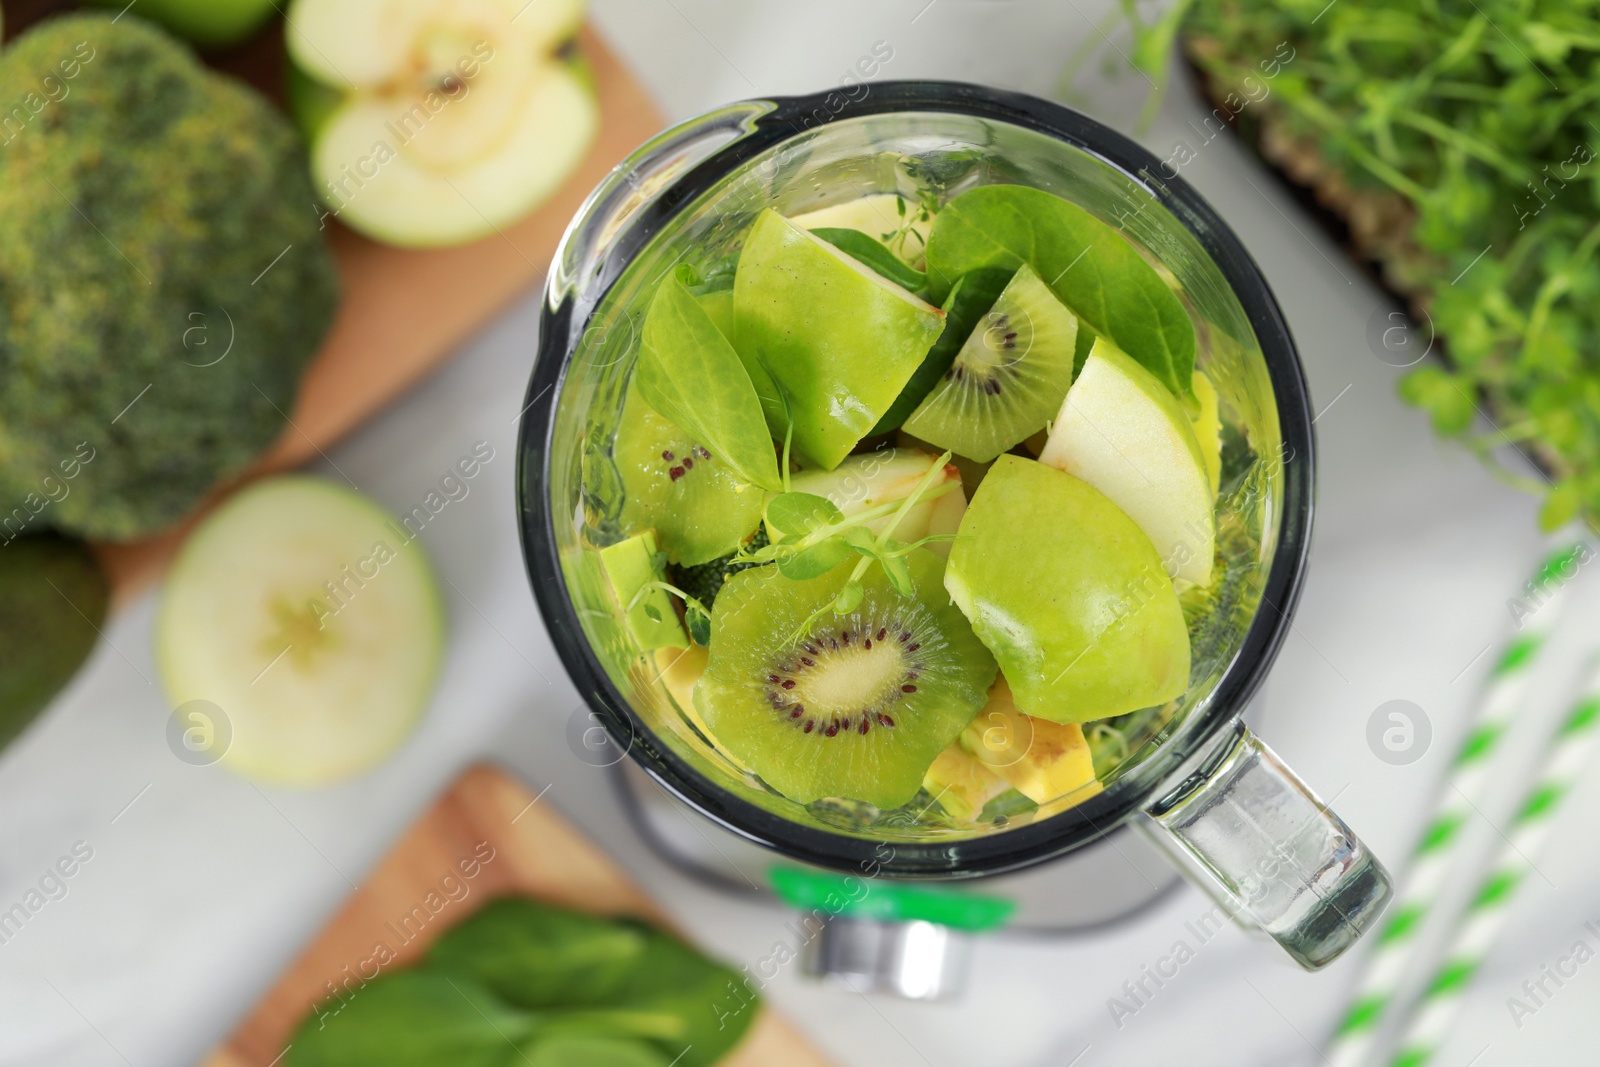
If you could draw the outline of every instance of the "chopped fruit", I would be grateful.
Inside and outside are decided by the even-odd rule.
[[[343,780],[370,769],[392,753],[411,732],[427,704],[443,656],[444,619],[434,572],[416,539],[379,505],[341,484],[306,475],[285,475],[259,481],[235,494],[207,516],[185,542],[165,582],[155,624],[155,658],[164,688],[188,739],[203,732],[206,748],[192,752],[252,779],[288,786],[315,786]]]
[[[599,128],[600,113],[591,80],[579,61],[558,55],[576,33],[583,11],[582,0],[555,0],[533,4],[520,0],[295,0],[287,13],[286,38],[296,86],[290,96],[310,145],[313,174],[327,207],[347,225],[375,239],[402,246],[451,245],[485,237],[518,220],[551,195],[583,160]]]
[[[846,228],[861,231],[881,241],[908,265],[920,270],[923,264],[923,253],[932,220],[931,214],[917,202],[897,194],[885,193],[858,198],[793,216],[790,221],[807,230],[826,228]]]
[[[903,424],[909,433],[978,462],[988,462],[1044,428],[1058,411],[1072,381],[1077,319],[1027,265],[1022,265],[972,332],[941,380]]]
[[[888,411],[943,329],[944,313],[769,209],[759,214],[741,254],[734,285],[736,345],[742,356],[760,363],[787,397],[792,414],[794,451],[823,469],[833,469]],[[769,424],[774,438],[782,440],[786,426]]]
[[[965,192],[941,209],[929,234],[927,256],[929,282],[936,298],[941,298],[960,277],[982,268],[1015,268],[1026,262],[1097,336],[1104,336],[1135,358],[1176,395],[1188,395],[1197,339],[1193,322],[1171,285],[1171,273],[1152,265],[1123,233],[1082,207],[1044,191],[1014,184],[989,184]]]
[[[1204,372],[1196,370],[1192,380],[1193,392],[1199,411],[1191,413],[1191,425],[1201,452],[1213,497],[1219,491],[1221,468],[1221,425],[1219,407],[1219,397],[1215,386]]]
[[[984,269],[963,276],[951,290],[942,305],[946,317],[944,329],[892,406],[873,429],[872,435],[889,432],[901,427],[922,402],[944,379],[965,343],[997,300],[1015,271]]]
[[[1099,490],[1137,523],[1155,547],[1167,574],[1201,585],[1209,584],[1214,556],[1213,494],[1204,458],[1182,403],[1143,367],[1102,338],[1097,341],[1077,381],[1071,386],[1039,462],[1076,476]]]
[[[686,648],[690,643],[668,594],[659,587],[644,591],[651,583],[663,581],[657,560],[659,550],[654,532],[648,530],[600,550],[600,561],[619,604],[626,612],[627,627],[642,651],[673,647]]]
[[[914,449],[883,449],[850,456],[833,471],[802,471],[792,476],[791,491],[809,493],[831,500],[847,518],[889,503],[902,500],[912,493],[927,474],[936,457]],[[927,499],[944,484],[960,480],[957,467],[947,463],[943,477],[931,483],[923,498],[903,516],[895,528],[894,539],[909,543],[933,533],[955,533],[965,509],[965,499],[959,488],[945,491],[943,495]],[[873,534],[881,533],[893,516],[889,513],[864,525]],[[933,542],[927,547],[948,556],[949,543]],[[783,531],[774,530],[768,521],[768,534],[774,541],[783,537]]]
[[[945,561],[921,549],[907,556],[915,595],[896,593],[879,568],[867,574],[862,599],[843,616],[829,610],[848,577],[843,567],[816,579],[797,581],[782,577],[773,566],[744,571],[728,581],[714,608],[709,663],[696,694],[703,717],[719,741],[777,791],[803,804],[826,797],[848,797],[888,809],[912,800],[932,759],[956,737],[982,704],[994,674],[994,662],[940,587]]]
[[[696,644],[686,649],[674,648],[660,648],[655,651],[653,661],[660,674],[660,680],[683,715],[706,740],[713,749],[745,773],[750,773],[749,768],[734,757],[716,739],[702,717],[694,699],[694,691],[704,672],[708,655],[707,650]]]
[[[937,757],[924,775],[922,786],[952,819],[962,822],[975,822],[988,802],[1012,788],[1010,784],[966,751],[957,743],[949,746]]]
[[[688,567],[709,562],[737,548],[760,525],[764,493],[740,479],[708,449],[650,407],[636,390],[630,390],[625,402],[614,448],[615,465],[624,493],[621,521],[625,533],[653,529],[670,562]]]
[[[1110,770],[1136,759],[1157,724],[1170,720],[1190,683],[1190,623],[1207,633],[1222,419],[1215,382],[1194,370],[1198,338],[1174,276],[1144,249],[1076,203],[1006,181],[953,193],[980,172],[922,173],[917,199],[866,198],[788,217],[741,201],[735,216],[696,215],[708,244],[684,250],[693,268],[660,269],[660,259],[639,261],[660,277],[625,276],[614,311],[638,324],[637,359],[626,349],[597,353],[593,366],[620,364],[595,397],[623,396],[612,457],[603,440],[585,441],[582,519],[604,540],[635,535],[630,556],[608,565],[621,598],[629,589],[640,599],[626,620],[646,650],[626,672],[653,691],[660,680],[684,715],[671,720],[704,756],[839,827],[871,828],[879,810],[914,805],[942,810],[939,826],[1048,818],[1097,793],[1094,751],[1077,724],[1091,722],[1101,760]],[[679,596],[643,597],[657,572]],[[923,817],[909,806],[892,816],[898,828]],[[521,0],[426,0],[432,3],[493,5]],[[810,203],[824,203],[838,189],[819,183]]]
[[[996,681],[988,702],[961,734],[959,745],[977,761],[1037,804],[1044,805],[1064,799],[1076,803],[1101,790],[1095,775],[1090,750],[1079,725],[1036,718],[1018,711],[1004,677]]]
[[[1079,479],[1032,460],[1005,454],[995,462],[968,507],[944,577],[947,589],[999,663],[1016,696],[1016,705],[1032,716],[1070,723],[1104,718],[1163,703],[1181,694],[1187,686],[1190,662],[1189,638],[1178,598],[1147,535],[1103,494]]]
[[[654,651],[654,660],[662,682],[678,707],[709,737],[709,731],[704,729],[693,701],[693,690],[703,673],[707,658],[707,650],[699,646],[684,647],[661,647]]]
[[[993,462],[980,463],[955,453],[951,458],[951,463],[955,465],[961,477],[963,495],[969,502]],[[941,451],[929,443],[913,436],[902,429],[895,434],[896,446],[900,448],[911,448],[933,453]]]

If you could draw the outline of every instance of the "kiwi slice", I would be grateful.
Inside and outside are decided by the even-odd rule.
[[[761,523],[764,491],[741,480],[711,452],[649,406],[635,388],[629,388],[614,446],[614,458],[623,484],[624,500],[621,516],[625,534],[654,528],[660,547],[669,561],[683,567],[707,563],[734,550]]]
[[[1078,321],[1029,267],[1022,265],[968,337],[944,377],[904,423],[906,432],[979,463],[990,461],[1048,425],[1057,414],[1072,380]]]
[[[81,543],[52,533],[0,540],[0,748],[21,732],[70,680],[93,650],[108,607],[108,583],[85,546]]]
[[[927,768],[982,708],[997,665],[943,588],[944,560],[923,548],[907,555],[914,595],[898,594],[876,565],[863,580],[862,600],[843,615],[827,610],[851,575],[847,564],[810,581],[790,581],[770,566],[740,572],[729,579],[716,601],[707,669],[694,695],[709,729],[729,752],[782,794],[802,803],[833,797],[857,800],[890,810],[915,797]]]

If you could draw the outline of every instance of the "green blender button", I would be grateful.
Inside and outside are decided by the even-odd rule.
[[[970,932],[985,932],[1002,926],[1015,911],[1015,902],[1001,898],[894,883],[876,879],[775,865],[769,869],[769,879],[777,896],[792,908],[891,922],[925,921]]]

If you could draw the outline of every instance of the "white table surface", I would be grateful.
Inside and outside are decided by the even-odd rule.
[[[534,345],[538,304],[532,292],[467,346],[455,362],[332,453],[337,470],[395,510],[406,510],[478,439],[491,441],[497,454],[464,502],[453,504],[422,535],[447,587],[452,633],[447,665],[427,719],[402,751],[374,774],[339,788],[301,793],[258,788],[222,770],[178,762],[163,741],[167,708],[153,678],[150,596],[114,620],[89,665],[34,728],[0,757],[0,910],[17,901],[74,842],[88,842],[94,856],[18,936],[0,947],[0,1065],[190,1064],[228,1031],[431,798],[465,764],[487,756],[507,762],[626,865],[705,946],[736,963],[769,953],[786,916],[694,885],[641,848],[600,774],[570,754],[562,729],[577,700],[551,648],[525,582],[513,530],[513,425]],[[1532,502],[1497,484],[1465,453],[1435,443],[1421,416],[1394,399],[1395,371],[1372,356],[1363,335],[1379,297],[1229,139],[1216,140],[1184,171],[1238,231],[1273,283],[1298,339],[1319,411],[1320,483],[1310,579],[1297,621],[1265,690],[1261,732],[1380,854],[1397,862],[1412,842],[1472,698],[1511,622],[1506,603],[1541,550]],[[1313,1064],[1353,979],[1350,959],[1307,976],[1231,928],[1215,938],[1119,1030],[1106,1001],[1165,953],[1209,904],[1188,888],[1137,923],[1096,939],[1049,943],[987,942],[979,947],[969,992],[959,1004],[921,1005],[816,988],[787,967],[769,989],[771,1001],[844,1065],[1141,1065],[1181,1058],[1195,1066]],[[805,5],[684,0],[596,0],[595,19],[675,120],[732,98],[830,87],[879,40],[894,48],[878,78],[946,77],[1051,95],[1063,62],[1112,3],[889,0]],[[1591,1062],[1600,964],[1589,965],[1517,1028],[1505,999],[1578,940],[1600,915],[1599,774],[1576,790],[1437,1063],[1448,1066]],[[1579,635],[1600,625],[1596,575],[1588,573],[1527,714],[1548,721],[1570,694],[1583,652]],[[1414,701],[1431,716],[1436,736],[1428,756],[1404,768],[1380,763],[1364,741],[1368,714],[1395,697]],[[1088,110],[1128,130],[1145,84],[1127,75],[1088,86]],[[1180,90],[1144,140],[1164,156],[1201,108]],[[1487,843],[1504,823],[1509,793],[1473,829]]]

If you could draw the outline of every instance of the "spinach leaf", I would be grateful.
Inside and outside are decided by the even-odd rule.
[[[1080,322],[1075,341],[1073,376],[1074,381],[1081,372],[1092,349],[1097,336],[1093,331]]]
[[[736,1045],[759,1013],[760,1000],[737,971],[714,962],[666,933],[647,927],[639,927],[648,941],[643,958],[629,981],[611,1002],[617,1006],[673,1015],[683,1021],[687,1029],[682,1041],[657,1040],[652,1042],[670,1057],[680,1056],[677,1067],[711,1067]]]
[[[287,1067],[501,1067],[522,1061],[519,1049],[524,1043],[555,1036],[638,1038],[660,1047],[681,1047],[689,1038],[690,1025],[677,1011],[641,1004],[604,1008],[576,1008],[523,1011],[506,1005],[489,989],[466,974],[454,974],[441,970],[410,970],[379,977],[350,992],[340,1008],[325,1006],[309,1015],[292,1040]]]
[[[454,1067],[503,1067],[515,1053],[515,1044],[534,1032],[533,1016],[504,1006],[486,989],[469,978],[419,971],[403,971],[380,977],[350,992],[341,1007],[328,1003],[307,1017],[293,1037],[286,1061],[287,1067],[435,1067],[446,1062]]]
[[[997,299],[1014,273],[1014,269],[980,268],[960,276],[942,303],[946,316],[943,331],[891,407],[872,429],[870,435],[886,433],[899,428],[951,367],[962,346]]]
[[[442,934],[427,957],[431,965],[450,972],[467,975],[507,1001],[528,1008],[601,1004],[623,983],[644,954],[645,938],[637,929],[603,918],[518,897],[507,897],[492,901],[466,920]]]
[[[1058,297],[1098,335],[1103,335],[1153,373],[1178,397],[1189,393],[1196,343],[1194,327],[1181,303],[1150,264],[1117,231],[1082,208],[1041,190],[1015,185],[987,185],[960,194],[935,216],[925,252],[933,295],[944,298],[960,277],[978,268],[1015,268],[1027,261]]]
[[[726,286],[717,289],[691,288],[691,292],[709,316],[713,324],[737,353],[756,393],[769,428],[786,428],[789,422],[788,401],[782,390],[762,363],[758,354],[747,347],[742,348],[736,343],[731,274]]]
[[[861,231],[849,228],[820,227],[810,231],[816,236],[828,242],[868,267],[881,276],[920,296],[926,295],[928,283],[927,275],[909,266],[880,241]]]
[[[662,281],[645,317],[636,375],[638,387],[648,403],[661,415],[686,430],[744,480],[770,492],[781,488],[775,453],[760,399],[739,355],[714,324],[712,318],[676,276]]]
[[[526,1067],[670,1067],[669,1057],[652,1046],[638,1041],[603,1037],[555,1036],[538,1040],[525,1050]],[[506,1067],[518,1067],[516,1062]]]

